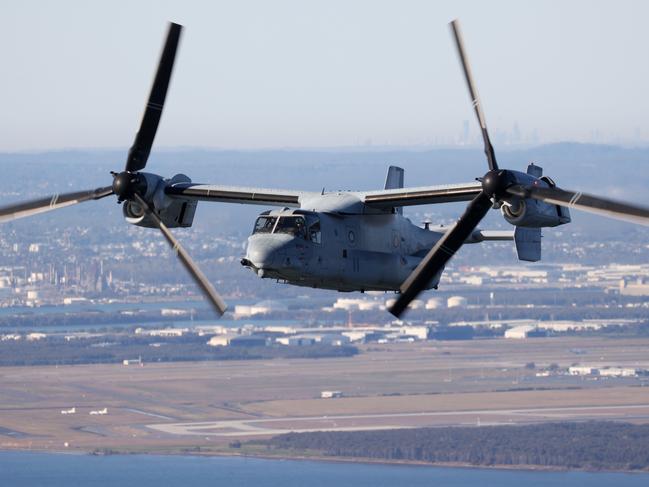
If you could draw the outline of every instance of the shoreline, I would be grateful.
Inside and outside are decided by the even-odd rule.
[[[321,455],[307,455],[303,454],[291,455],[283,454],[277,455],[257,453],[243,453],[224,451],[157,451],[153,450],[141,451],[109,449],[109,451],[104,452],[96,450],[53,450],[31,449],[12,449],[0,448],[0,453],[26,453],[60,455],[99,456],[111,456],[116,455],[127,456],[131,455],[162,456],[209,457],[253,459],[283,461],[315,462],[319,463],[377,465],[428,468],[461,469],[473,469],[506,471],[555,472],[614,473],[636,475],[649,474],[649,469],[635,469],[631,470],[575,468],[521,464],[517,465],[496,464],[492,465],[479,465],[467,463],[442,462],[432,463],[423,461],[376,459],[361,457],[337,457]]]

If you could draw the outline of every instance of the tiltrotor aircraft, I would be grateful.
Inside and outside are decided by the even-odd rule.
[[[0,222],[24,217],[115,194],[121,204],[126,222],[139,226],[158,228],[220,315],[226,311],[226,304],[168,228],[191,226],[198,201],[239,203],[281,207],[260,214],[255,223],[242,264],[263,278],[270,278],[296,285],[347,291],[381,290],[399,292],[398,298],[389,311],[399,317],[415,297],[425,289],[436,288],[446,264],[463,244],[490,240],[515,239],[519,260],[535,261],[541,258],[541,229],[570,223],[569,207],[649,225],[649,209],[594,196],[561,189],[535,165],[530,165],[525,172],[500,168],[488,134],[485,119],[466,55],[458,22],[453,20],[451,27],[473,106],[481,129],[489,171],[474,182],[452,185],[403,188],[403,169],[390,166],[384,189],[370,192],[313,192],[233,187],[193,183],[186,175],[178,174],[169,179],[142,171],[146,165],[163,109],[182,27],[171,23],[140,128],[129,151],[124,171],[112,173],[112,184],[95,190],[61,194],[0,208]],[[401,214],[404,206],[435,204],[470,201],[464,213],[449,229],[416,226]],[[490,232],[478,230],[477,226],[491,208],[500,210],[505,220],[515,227],[515,232]]]

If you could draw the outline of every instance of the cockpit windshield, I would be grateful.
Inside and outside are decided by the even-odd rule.
[[[278,221],[275,229],[274,233],[281,233],[288,234],[305,238],[306,236],[306,227],[304,218],[301,216],[281,216]]]
[[[253,234],[262,233],[271,233],[274,227],[278,217],[270,216],[262,216],[257,218],[254,229]]]
[[[253,234],[271,233],[282,234],[287,234],[302,238],[306,240],[310,240],[315,243],[321,243],[320,222],[318,218],[309,217],[308,226],[303,215],[271,216],[263,215],[257,218],[253,232]]]

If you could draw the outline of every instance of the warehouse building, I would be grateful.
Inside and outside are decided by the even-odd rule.
[[[508,339],[522,339],[534,337],[543,337],[547,336],[547,332],[538,328],[537,326],[531,325],[519,325],[521,326],[516,326],[505,331],[504,337]]]

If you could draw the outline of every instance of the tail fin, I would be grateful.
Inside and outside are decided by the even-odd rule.
[[[531,228],[519,227],[517,226],[515,230],[514,237],[517,252],[519,260],[535,262],[541,260],[541,228]]]
[[[541,246],[541,228],[535,228],[521,227],[517,226],[515,230],[514,237],[517,252],[519,260],[534,262],[541,260],[542,247]],[[532,163],[528,165],[527,174],[540,179],[543,175],[543,168]]]
[[[389,166],[388,171],[386,178],[385,185],[385,189],[399,189],[404,187],[404,169],[396,166]],[[394,208],[398,214],[403,214],[403,209],[400,207]]]

